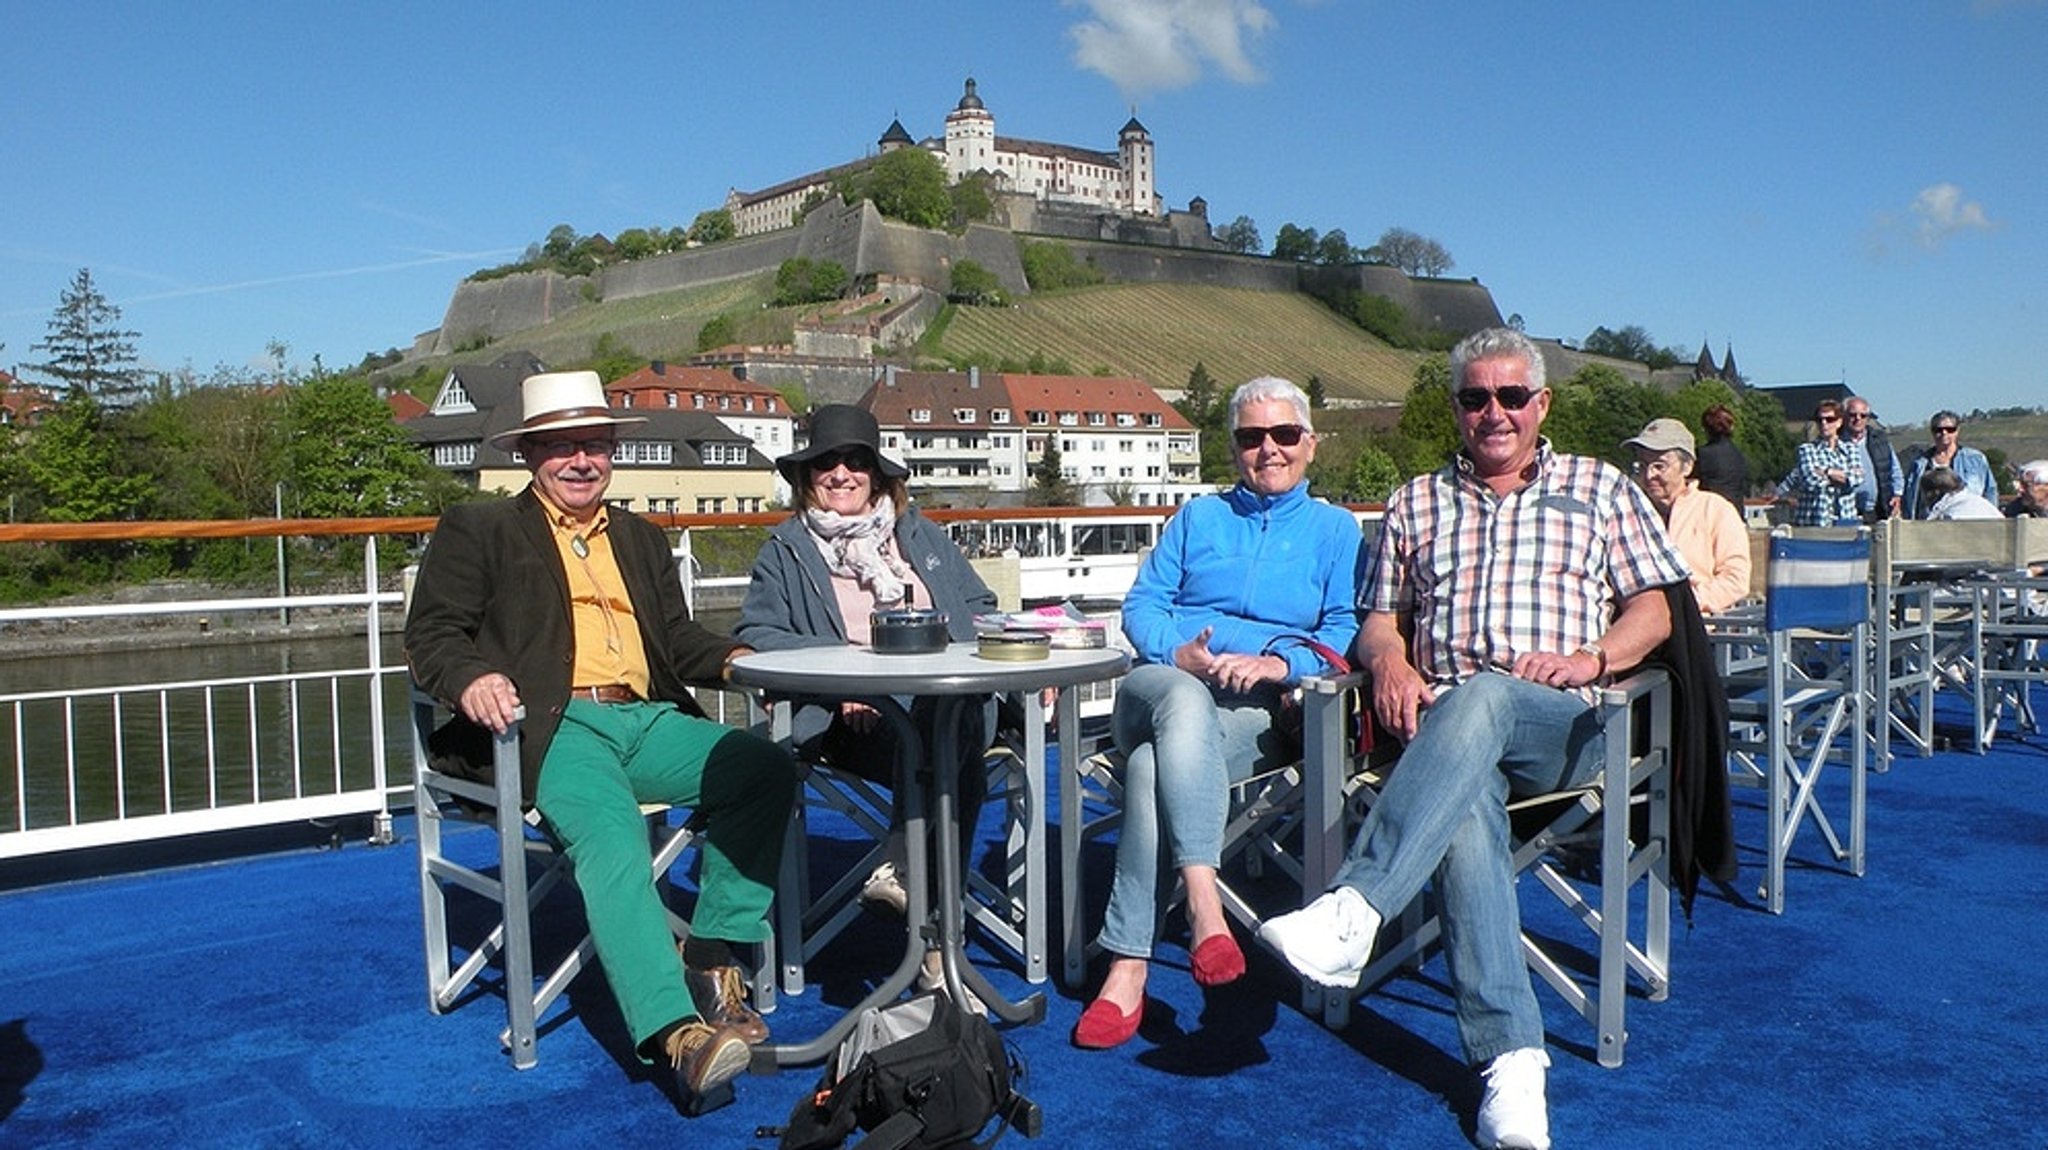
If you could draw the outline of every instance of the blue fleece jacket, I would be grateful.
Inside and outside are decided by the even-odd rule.
[[[1123,606],[1123,631],[1142,661],[1171,664],[1173,650],[1206,628],[1214,628],[1208,646],[1214,653],[1278,653],[1289,665],[1288,683],[1329,669],[1321,656],[1289,637],[1310,637],[1348,656],[1358,628],[1357,590],[1365,554],[1363,534],[1350,512],[1308,496],[1305,482],[1277,496],[1262,496],[1241,484],[1224,494],[1201,497],[1186,504],[1167,524],[1158,543],[1141,568]]]

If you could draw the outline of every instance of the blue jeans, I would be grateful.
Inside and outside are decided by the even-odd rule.
[[[1406,907],[1434,872],[1461,1043],[1467,1060],[1478,1066],[1509,1050],[1543,1046],[1542,1016],[1522,956],[1507,804],[1511,796],[1526,796],[1584,784],[1600,769],[1602,744],[1598,713],[1576,694],[1497,673],[1484,673],[1437,697],[1367,818],[1335,882],[1353,888],[1385,919]]]
[[[1231,784],[1298,756],[1296,741],[1273,730],[1273,697],[1217,693],[1196,677],[1166,664],[1143,664],[1132,670],[1119,684],[1112,720],[1113,739],[1125,757],[1123,814],[1110,897],[1099,942],[1103,949],[1119,956],[1149,958],[1158,933],[1161,896],[1180,868],[1193,865],[1216,867],[1220,862]]]

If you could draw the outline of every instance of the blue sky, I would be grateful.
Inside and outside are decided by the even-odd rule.
[[[1395,225],[1435,238],[1535,335],[1580,339],[1596,326],[1638,324],[1692,356],[1705,339],[1759,384],[1845,379],[1894,424],[1920,421],[1935,408],[2048,404],[2048,359],[2033,353],[2048,305],[2048,0],[1528,4],[1371,0],[1034,0],[987,3],[623,3],[543,6],[367,3],[0,3],[9,42],[0,123],[0,366],[32,363],[61,290],[86,266],[156,368],[262,363],[273,339],[300,365],[345,366],[437,326],[451,290],[465,273],[509,259],[561,222],[585,233],[687,223],[734,188],[753,189],[864,154],[895,116],[917,138],[937,134],[970,75],[1004,135],[1108,149],[1133,111],[1156,139],[1160,193],[1176,208],[1201,195],[1218,224],[1249,215],[1269,244],[1282,224],[1344,232],[1359,247]]]

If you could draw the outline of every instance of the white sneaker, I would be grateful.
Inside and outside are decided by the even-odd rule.
[[[1286,959],[1298,972],[1320,985],[1333,988],[1354,988],[1370,959],[1373,943],[1382,921],[1378,913],[1351,887],[1340,887],[1315,899],[1301,910],[1267,919],[1258,930],[1258,936]]]
[[[907,914],[907,894],[893,863],[885,861],[874,869],[864,882],[859,897],[861,904],[899,916]]]
[[[1477,1114],[1476,1133],[1478,1145],[1489,1150],[1549,1150],[1550,1144],[1545,1093],[1546,1069],[1551,1062],[1543,1048],[1520,1048],[1496,1057],[1483,1072],[1485,1091]]]

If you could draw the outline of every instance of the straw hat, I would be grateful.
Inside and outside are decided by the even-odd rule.
[[[503,445],[529,434],[576,428],[622,426],[646,423],[643,417],[620,417],[607,405],[600,376],[592,371],[539,373],[528,377],[522,383],[522,422],[513,428],[491,435],[493,445]]]

